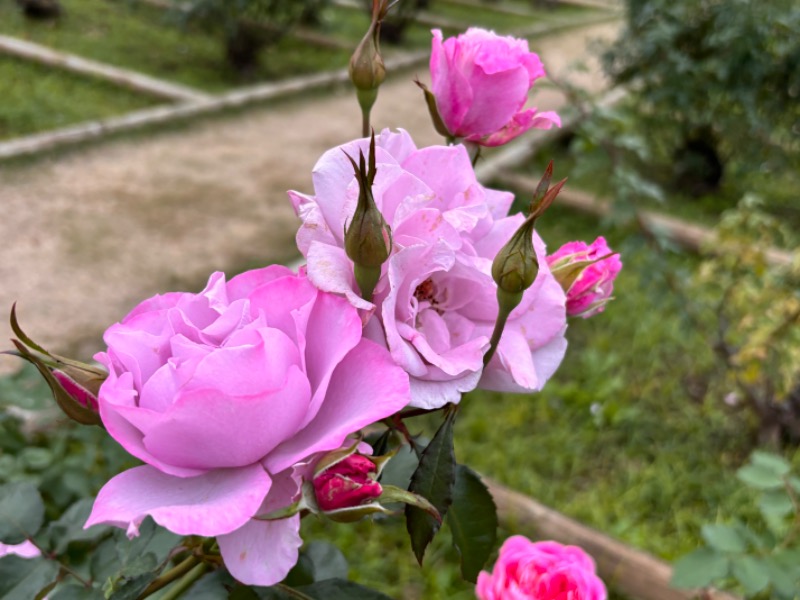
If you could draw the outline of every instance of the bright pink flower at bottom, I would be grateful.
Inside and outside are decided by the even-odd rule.
[[[513,536],[504,542],[492,573],[480,572],[476,588],[476,595],[479,600],[606,600],[607,594],[604,584],[596,575],[594,562],[582,549],[574,546],[565,546],[553,541],[547,541],[534,543],[522,536]]]

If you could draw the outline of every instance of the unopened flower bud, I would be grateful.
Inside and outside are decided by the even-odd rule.
[[[375,142],[373,134],[370,146],[369,170],[367,170],[362,152],[358,166],[350,156],[359,185],[359,198],[354,214],[345,232],[344,243],[347,256],[353,261],[355,277],[363,298],[370,301],[375,287],[381,274],[381,266],[388,258],[392,249],[391,231],[376,204],[372,192],[372,187],[376,173],[375,160]]]
[[[369,132],[369,118],[371,110],[377,98],[378,89],[385,79],[386,75],[386,69],[380,51],[379,39],[381,22],[389,10],[389,0],[373,0],[372,17],[368,30],[351,57],[349,64],[349,72],[350,78],[357,92],[357,97],[362,113],[362,135],[367,136]]]
[[[613,253],[603,237],[599,237],[590,245],[580,242],[569,242],[547,257],[547,261],[553,275],[563,288],[567,298],[566,307],[568,316],[587,318],[603,311],[613,292],[613,282],[623,266],[618,254]]]
[[[317,504],[320,510],[326,513],[342,509],[358,507],[378,498],[382,493],[382,487],[375,479],[378,472],[377,466],[367,457],[356,453],[349,456],[329,467],[314,477],[313,483]]]
[[[107,373],[100,368],[52,354],[36,343],[23,332],[16,319],[15,305],[12,309],[10,322],[12,329],[19,339],[11,339],[17,351],[11,353],[34,365],[49,386],[56,402],[65,414],[78,423],[101,425],[97,398],[100,387],[107,377]]]

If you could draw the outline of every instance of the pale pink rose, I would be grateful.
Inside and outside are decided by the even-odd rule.
[[[359,313],[345,299],[318,291],[306,278],[278,265],[242,274],[227,282],[222,272],[213,274],[201,294],[171,293],[146,300],[104,334],[109,350],[95,357],[110,370],[98,396],[100,415],[107,430],[126,450],[146,463],[112,478],[99,493],[86,526],[104,522],[126,528],[134,536],[146,515],[178,535],[215,536],[228,570],[246,584],[271,585],[283,579],[298,558],[300,516],[268,521],[252,519],[291,505],[298,498],[303,477],[308,477],[317,453],[339,448],[350,433],[396,412],[409,401],[408,376],[396,367],[385,349],[363,337]]]
[[[555,112],[539,112],[534,108],[524,110],[530,90],[537,79],[545,76],[545,70],[538,56],[530,51],[526,40],[503,36],[478,28],[470,28],[464,34],[444,40],[440,29],[433,30],[432,54],[430,60],[431,90],[436,99],[437,109],[446,127],[453,136],[485,146],[500,146],[532,128],[549,129],[554,125],[561,126],[561,120]]]
[[[352,454],[314,476],[313,485],[318,506],[323,511],[331,511],[346,508],[356,507],[379,497],[382,493],[382,486],[375,480],[378,469],[374,462],[365,456],[358,454]]]
[[[590,245],[580,241],[570,242],[564,245],[551,255],[547,257],[547,261],[556,278],[561,281],[567,295],[567,315],[587,318],[603,311],[613,292],[613,283],[622,267],[620,256],[612,251],[608,246],[605,240],[601,235]],[[575,280],[572,265],[583,262],[587,263]]]
[[[476,595],[479,600],[606,600],[607,594],[604,583],[597,577],[593,560],[579,547],[562,545],[556,542],[548,541],[534,543],[522,536],[514,536],[507,539],[501,548],[499,556],[491,573],[480,572],[476,588]]]
[[[521,215],[506,217],[513,195],[484,188],[478,182],[464,146],[434,146],[418,150],[406,132],[392,133],[385,129],[376,139],[377,175],[373,189],[375,203],[392,230],[393,249],[375,289],[374,305],[361,299],[353,275],[353,265],[343,249],[343,231],[355,208],[359,188],[345,153],[354,156],[368,148],[368,140],[360,139],[325,153],[313,170],[315,197],[289,192],[296,210],[303,223],[297,235],[298,247],[306,258],[308,277],[320,289],[345,295],[353,305],[365,311],[365,335],[388,347],[393,358],[411,377],[412,407],[435,408],[460,400],[461,394],[477,387],[505,391],[539,390],[558,367],[566,349],[564,293],[547,268],[545,246],[537,234],[534,243],[541,266],[540,274],[511,316],[495,356],[484,371],[483,362],[498,310],[495,284],[491,276],[491,261],[524,219]]]
[[[5,556],[12,555],[27,559],[41,556],[41,552],[29,539],[19,544],[6,544],[0,543],[0,558]]]

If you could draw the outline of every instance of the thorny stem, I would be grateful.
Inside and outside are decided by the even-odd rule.
[[[483,364],[485,368],[494,356],[509,316],[512,310],[505,310],[501,305],[490,341],[490,345],[489,349],[483,358]]]

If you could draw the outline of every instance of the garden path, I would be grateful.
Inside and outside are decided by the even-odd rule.
[[[165,131],[127,137],[9,167],[0,165],[0,241],[0,341],[12,337],[4,314],[16,300],[21,324],[34,339],[53,351],[87,359],[100,347],[102,330],[125,315],[138,301],[161,291],[200,288],[212,270],[234,270],[294,258],[293,238],[298,224],[285,194],[286,189],[311,190],[310,173],[315,162],[325,150],[357,136],[361,118],[352,92],[336,91],[213,119],[201,120]],[[382,87],[372,120],[375,128],[404,126],[420,146],[439,143],[413,78],[426,78],[426,67],[393,75]],[[592,56],[590,40],[613,37],[618,25],[608,22],[539,39],[532,46],[542,57],[550,74],[562,78],[574,61]],[[536,94],[536,105],[545,111],[563,106],[563,95],[545,86]],[[595,70],[570,76],[586,87],[599,90],[604,83]],[[18,369],[19,361],[0,355],[0,374]]]

